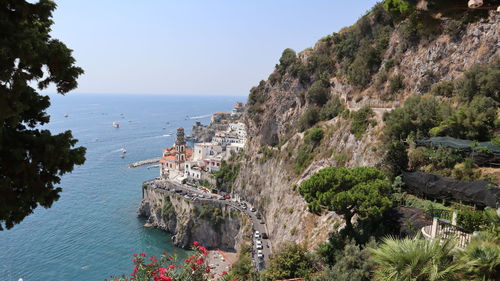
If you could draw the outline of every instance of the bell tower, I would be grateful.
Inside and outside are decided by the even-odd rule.
[[[184,133],[184,129],[182,128],[178,128],[177,131],[177,137],[175,142],[176,158],[176,165],[178,170],[182,170],[183,167],[182,162],[183,164],[186,160],[186,145]]]

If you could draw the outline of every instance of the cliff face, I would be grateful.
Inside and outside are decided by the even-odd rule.
[[[293,165],[305,135],[297,129],[299,121],[311,104],[303,98],[308,88],[288,71],[280,74],[280,80],[270,79],[259,84],[258,89],[263,101],[258,110],[257,114],[247,111],[244,117],[249,138],[239,174],[234,183],[234,190],[247,200],[255,204],[264,215],[274,245],[289,240],[304,242],[311,248],[326,240],[329,233],[342,224],[341,219],[332,212],[319,216],[307,212],[307,204],[298,192],[296,186],[314,172],[327,166],[342,165],[349,167],[364,166],[373,166],[381,163],[383,153],[380,149],[381,131],[384,124],[382,119],[383,113],[403,103],[409,95],[423,93],[427,84],[457,79],[471,66],[488,62],[500,54],[500,14],[491,12],[489,17],[467,25],[458,36],[443,34],[409,48],[401,49],[402,40],[399,30],[402,26],[395,26],[389,37],[388,44],[381,55],[382,59],[379,69],[375,71],[369,83],[361,89],[354,86],[342,75],[333,75],[329,77],[329,98],[338,97],[347,109],[354,111],[365,105],[371,105],[375,114],[374,121],[368,127],[362,137],[356,138],[350,131],[352,121],[345,116],[338,116],[332,119],[319,122],[316,126],[323,127],[325,135],[315,156],[306,167],[298,172],[293,170]],[[402,87],[396,95],[388,99],[385,93],[390,86],[388,82],[376,82],[381,75],[402,77]],[[298,59],[307,66],[308,61],[325,43],[320,41],[314,47],[299,54]],[[383,62],[398,61],[390,70],[386,69]],[[270,77],[278,73],[277,69]],[[263,147],[267,147],[264,154]]]
[[[144,197],[138,211],[138,215],[147,219],[147,223],[154,227],[162,229],[174,235],[172,237],[174,245],[184,248],[189,248],[194,241],[198,241],[207,248],[238,249],[244,231],[248,231],[248,223],[247,218],[242,215],[237,211],[217,202],[209,203],[197,202],[187,200],[183,197],[166,191],[161,189],[156,189],[149,185],[144,186]]]

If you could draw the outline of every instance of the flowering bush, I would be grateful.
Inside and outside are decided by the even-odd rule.
[[[215,280],[216,276],[211,272],[206,259],[208,252],[205,247],[201,246],[195,241],[193,244],[194,253],[182,263],[178,262],[174,257],[165,253],[158,259],[153,256],[148,258],[145,253],[133,254],[134,258],[131,260],[135,266],[130,274],[130,277],[118,277],[111,279],[114,281],[195,281],[204,281]],[[229,281],[227,275],[223,272],[223,276],[216,280],[225,280]]]

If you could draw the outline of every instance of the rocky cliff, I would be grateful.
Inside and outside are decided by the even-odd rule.
[[[208,203],[204,202],[188,200],[181,196],[164,190],[155,188],[150,184],[145,184],[143,188],[144,196],[138,211],[139,216],[146,218],[148,224],[154,227],[164,230],[173,235],[172,237],[174,245],[184,248],[189,248],[194,241],[198,241],[207,248],[233,249],[237,249],[244,233],[250,229],[248,219],[237,211],[217,202]]]
[[[333,165],[350,167],[380,165],[385,151],[380,150],[381,130],[384,124],[383,114],[401,104],[409,95],[426,93],[432,84],[456,79],[472,66],[488,62],[500,54],[500,15],[493,11],[481,19],[466,23],[453,32],[442,32],[408,45],[408,39],[404,37],[405,22],[391,25],[385,29],[388,38],[384,47],[380,49],[378,59],[367,81],[361,85],[353,83],[356,58],[347,69],[335,52],[327,53],[324,48],[330,48],[337,52],[342,49],[338,46],[345,43],[342,38],[348,38],[352,28],[348,28],[329,38],[320,40],[314,47],[299,53],[291,66],[286,66],[285,53],[276,69],[267,80],[252,89],[249,98],[249,107],[244,117],[250,138],[245,149],[245,155],[239,158],[241,168],[232,186],[242,197],[258,206],[265,217],[271,239],[275,245],[288,240],[304,242],[311,248],[326,240],[329,233],[343,224],[340,218],[332,212],[318,216],[307,212],[307,204],[297,191],[297,185],[314,172],[324,167]],[[325,133],[323,139],[303,168],[294,167],[304,142],[304,132],[300,129],[302,121],[308,110],[317,106],[306,96],[317,78],[327,81],[328,99],[338,98],[347,110],[356,111],[364,105],[371,106],[375,114],[363,135],[357,137],[351,132],[353,119],[343,114],[317,121],[314,125],[321,127]],[[370,26],[375,26],[376,17],[369,14],[356,24],[368,30]],[[317,74],[318,61],[325,57],[332,70]],[[451,19],[438,18],[442,27],[455,23]],[[310,72],[302,72],[301,67]]]

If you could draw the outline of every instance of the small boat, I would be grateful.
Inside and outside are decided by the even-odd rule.
[[[124,157],[125,159],[125,154],[123,152],[120,157],[123,159]]]
[[[120,150],[124,155],[127,151],[123,146]]]
[[[114,121],[112,124],[113,127],[117,128],[121,127],[120,126],[119,122]]]
[[[67,118],[70,116],[67,114],[65,114],[64,117]]]

